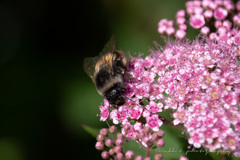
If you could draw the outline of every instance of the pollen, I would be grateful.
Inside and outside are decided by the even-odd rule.
[[[178,119],[181,119],[185,117],[185,114],[182,112],[183,113],[179,113],[178,117],[180,118]]]
[[[186,88],[182,87],[178,90],[179,94],[184,94],[185,93],[185,89]]]
[[[232,138],[231,138],[227,140],[227,144],[230,146],[236,145],[235,144],[235,140]]]
[[[218,97],[217,91],[212,91],[210,94],[210,95],[213,99],[217,99]]]
[[[211,83],[212,79],[210,76],[207,76],[205,79],[206,83],[209,84]]]
[[[191,81],[190,84],[191,87],[194,87],[196,83],[194,82],[196,81]]]
[[[196,111],[196,112],[201,113],[202,111],[202,106],[200,105],[198,105],[195,107]]]

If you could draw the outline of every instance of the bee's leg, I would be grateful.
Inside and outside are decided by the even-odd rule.
[[[124,75],[129,78],[132,79],[133,79],[133,78],[132,74],[131,74],[127,72],[125,72]]]
[[[119,67],[114,67],[114,69],[112,70],[116,71],[114,72],[121,75],[125,75],[123,74],[125,73],[123,68]]]

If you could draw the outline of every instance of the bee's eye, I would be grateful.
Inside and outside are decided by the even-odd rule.
[[[117,59],[116,64],[118,66],[122,66],[122,61],[119,59]]]

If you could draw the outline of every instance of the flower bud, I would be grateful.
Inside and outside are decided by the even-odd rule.
[[[145,137],[145,134],[143,132],[139,132],[138,137],[139,135],[140,140],[141,139]]]
[[[107,136],[108,134],[108,129],[106,128],[104,128],[100,130],[100,134],[104,136]]]
[[[208,35],[210,31],[209,27],[205,26],[200,29],[202,30],[200,30],[203,35]]]
[[[113,148],[110,148],[112,149],[108,149],[110,150],[108,151],[110,155],[114,155],[114,153],[115,153]]]
[[[109,153],[107,151],[103,151],[101,154],[102,158],[104,159],[108,159],[109,157]]]
[[[118,146],[123,145],[123,140],[121,139],[117,139],[115,143],[117,144],[115,145],[120,145]]]
[[[134,155],[133,151],[129,150],[125,153],[125,155],[126,159],[130,160],[133,159]]]
[[[103,141],[105,137],[103,135],[99,134],[97,137],[98,142],[99,141]]]
[[[126,142],[129,142],[133,139],[131,137],[127,137],[126,135]]]
[[[148,126],[145,126],[143,130],[144,130],[145,133],[149,133],[151,130],[152,129]]]
[[[119,146],[115,146],[114,149],[115,153],[118,153],[122,151],[122,148]]]
[[[148,137],[145,137],[142,139],[144,143],[148,144],[150,140]]]
[[[113,144],[112,140],[108,138],[105,142],[105,145],[109,147],[111,147]]]
[[[154,159],[157,160],[161,160],[162,159],[162,155],[158,153],[154,155]]]
[[[124,135],[122,133],[118,133],[117,135],[117,139],[118,138],[123,140],[124,139]]]
[[[151,160],[151,158],[149,157],[145,157],[144,160]]]
[[[126,123],[123,125],[123,129],[126,131],[124,132],[128,132],[131,128],[130,124]]]
[[[152,139],[156,141],[157,139],[158,141],[159,137],[157,133],[158,132],[154,132],[152,135]]]
[[[117,160],[123,160],[124,158],[124,154],[120,152],[119,153],[118,152],[116,156]]]
[[[136,156],[135,160],[143,160],[142,156],[138,155],[139,156]]]
[[[222,26],[222,22],[220,21],[215,21],[214,25],[215,25],[216,28],[218,28]]]
[[[156,146],[159,147],[163,147],[164,143],[165,142],[161,139],[159,139],[158,141],[157,139]]]
[[[182,156],[178,159],[181,160],[188,160],[188,158],[184,156]]]
[[[133,132],[132,138],[135,140],[137,140],[139,137],[139,133],[137,132]]]
[[[157,132],[157,133],[160,138],[164,137],[164,131],[160,130],[158,131]]]
[[[110,127],[109,130],[110,133],[115,133],[117,129],[117,127],[113,125],[113,126]]]
[[[104,149],[104,145],[103,142],[97,142],[95,146],[96,149],[99,150],[103,150]]]

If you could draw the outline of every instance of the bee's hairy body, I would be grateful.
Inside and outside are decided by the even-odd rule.
[[[99,94],[103,96],[108,100],[110,104],[115,105],[120,105],[124,103],[123,94],[125,90],[124,79],[125,72],[127,65],[128,62],[124,55],[121,51],[118,51],[113,49],[113,50],[107,52],[100,56],[94,64],[94,69],[92,75],[88,73],[89,69],[89,68],[85,69],[86,71],[90,76],[95,84],[97,90]]]

